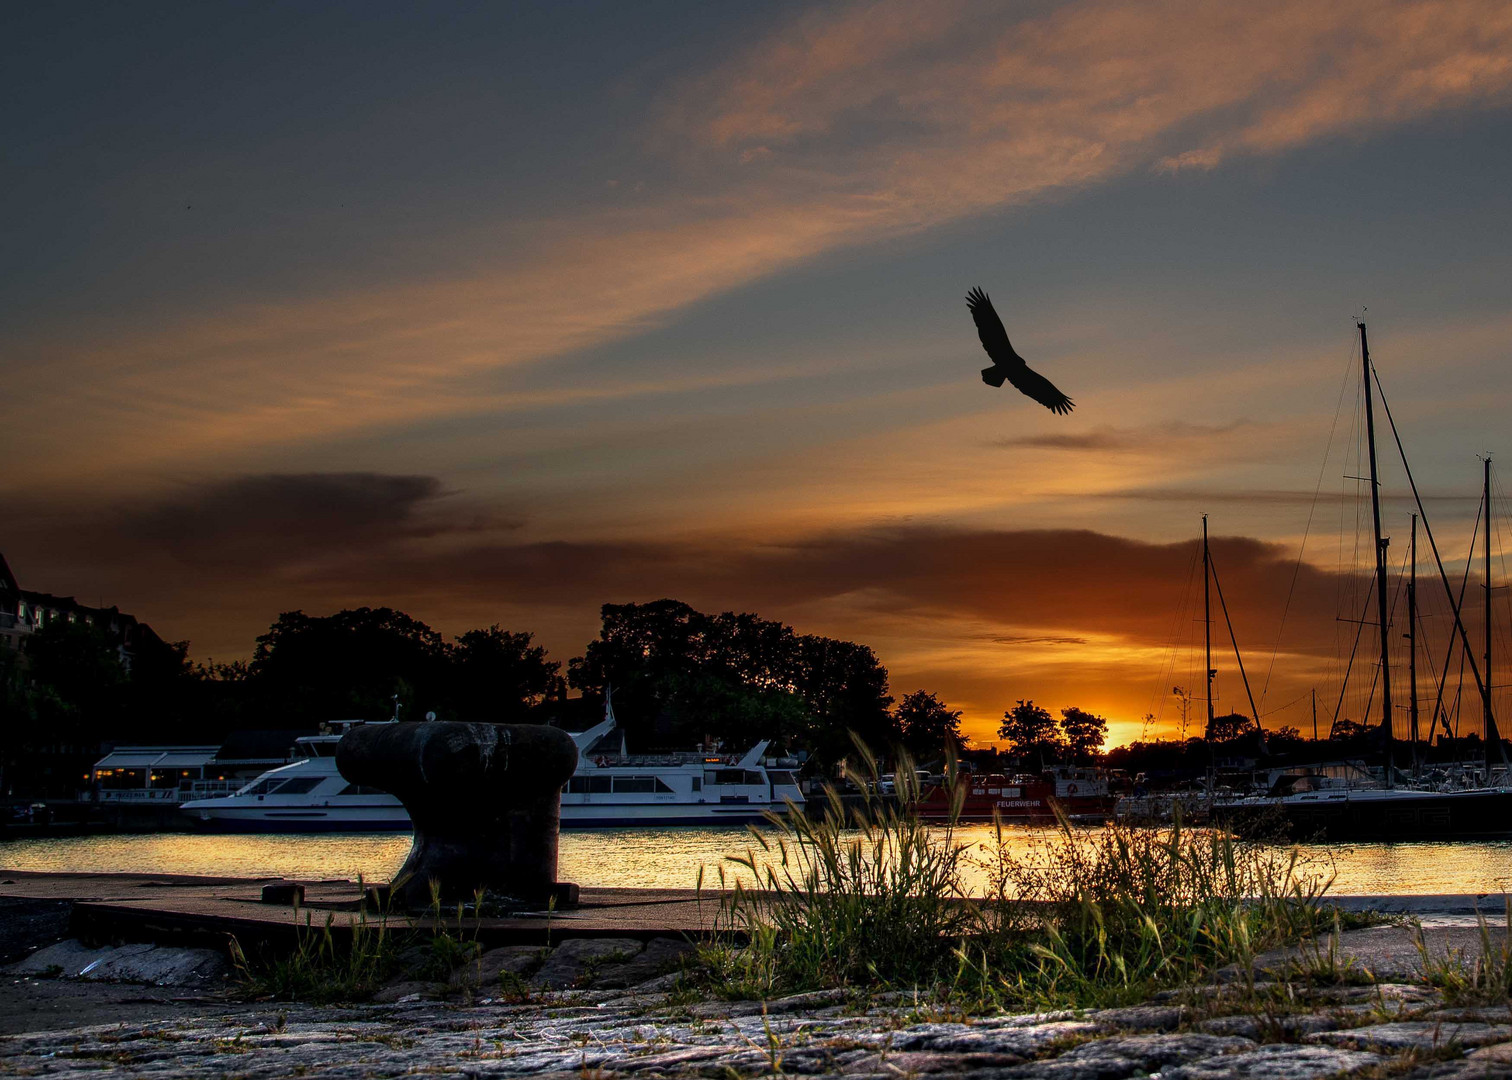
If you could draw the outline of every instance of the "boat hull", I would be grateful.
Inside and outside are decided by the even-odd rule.
[[[1102,823],[1112,815],[1117,799],[1109,794],[1106,781],[1092,770],[1079,770],[1066,776],[1028,777],[1009,778],[1000,774],[972,775],[961,781],[958,789],[944,784],[924,788],[915,804],[919,817],[932,821],[990,822],[995,820],[1015,824],[1053,824],[1062,817],[1076,823]]]
[[[189,814],[202,831],[220,833],[364,833],[412,831],[412,822],[397,800],[393,805],[364,808],[337,807],[288,809],[221,806],[188,809]],[[560,824],[563,829],[580,829],[689,826],[742,826],[766,821],[767,804],[721,805],[717,804],[692,804],[562,806]],[[784,807],[769,807],[779,813]]]
[[[249,806],[186,807],[185,811],[202,831],[221,833],[359,833],[412,831],[412,822],[396,800],[392,806],[357,807],[304,807],[284,809]]]
[[[1378,841],[1382,842],[1501,838],[1512,837],[1512,790],[1486,789],[1455,792],[1367,791],[1303,800],[1284,799],[1247,801],[1241,805],[1214,805],[1213,816],[1242,833],[1262,835],[1284,829],[1285,838],[1298,842]]]

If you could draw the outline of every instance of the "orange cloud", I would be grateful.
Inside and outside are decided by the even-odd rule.
[[[362,603],[395,605],[452,633],[498,621],[539,633],[559,659],[575,655],[596,632],[599,604],[674,596],[710,610],[752,610],[803,629],[869,643],[892,671],[894,690],[931,689],[964,710],[973,736],[987,739],[1003,709],[1022,696],[1056,708],[1079,704],[1136,727],[1145,711],[1160,714],[1159,730],[1171,730],[1170,687],[1195,683],[1201,593],[1197,542],[1154,543],[1087,530],[885,526],[777,539],[735,531],[676,539],[601,541],[527,538],[521,515],[446,490],[434,476],[332,473],[255,475],[188,488],[158,502],[100,507],[21,505],[6,553],[16,571],[37,585],[107,595],[172,637],[189,636],[198,656],[243,653],[279,611],[300,607],[321,612]],[[1214,538],[1214,558],[1258,696],[1262,692],[1286,607],[1285,633],[1267,711],[1318,685],[1327,704],[1354,629],[1334,617],[1358,614],[1369,592],[1360,573],[1303,563],[1281,545],[1228,536]],[[1216,627],[1222,709],[1244,707],[1221,622]],[[1428,634],[1441,649],[1445,622],[1437,616]],[[1425,585],[1425,611],[1443,606]],[[1295,711],[1270,718],[1296,723]]]

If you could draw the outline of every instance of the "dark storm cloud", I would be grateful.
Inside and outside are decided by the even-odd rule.
[[[327,551],[371,547],[412,526],[416,507],[441,495],[442,485],[436,477],[353,473],[255,474],[197,487],[176,498],[124,516],[121,530],[124,539],[159,546],[184,563],[273,567]]]
[[[102,506],[29,504],[13,541],[31,562],[45,563],[49,554],[132,568],[130,572],[182,585],[185,580],[209,583],[254,582],[261,575],[289,573],[300,567],[350,560],[362,565],[380,552],[408,544],[462,537],[476,542],[478,535],[519,528],[519,522],[490,509],[479,509],[453,499],[436,476],[360,472],[250,474],[194,485],[163,498]]]

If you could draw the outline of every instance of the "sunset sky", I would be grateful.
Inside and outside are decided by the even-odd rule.
[[[673,596],[707,610],[744,610],[875,647],[898,695],[923,686],[966,712],[966,732],[984,741],[1016,698],[1104,711],[1117,741],[1179,727],[1171,686],[1201,687],[1195,538],[1208,512],[1219,572],[1266,724],[1310,727],[1314,686],[1327,724],[1363,602],[1358,351],[1360,313],[1451,574],[1463,568],[1485,452],[1512,464],[1512,7],[1503,0],[1223,4],[1186,0],[1048,3],[363,3],[12,5],[0,36],[6,162],[0,186],[0,547],[23,585],[123,607],[202,658],[238,658],[281,610],[391,604],[450,634],[493,623],[533,632],[564,662],[597,633],[599,604]],[[984,356],[962,297],[975,284],[989,292],[1019,352],[1077,401],[1069,418],[979,380]],[[1411,506],[1390,442],[1382,442],[1392,565],[1401,568]],[[1217,708],[1247,710],[1223,630]],[[1422,539],[1430,640],[1443,642],[1445,604]]]

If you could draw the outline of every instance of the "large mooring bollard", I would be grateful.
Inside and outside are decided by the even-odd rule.
[[[379,788],[398,796],[413,821],[415,842],[395,881],[393,899],[404,908],[419,909],[432,903],[432,881],[438,884],[442,902],[469,901],[482,890],[492,903],[525,907],[568,906],[576,899],[576,887],[556,882],[561,789],[577,767],[576,745],[565,732],[548,726],[449,722],[407,722],[358,726],[347,733],[337,747],[336,762],[341,775],[353,783]]]

